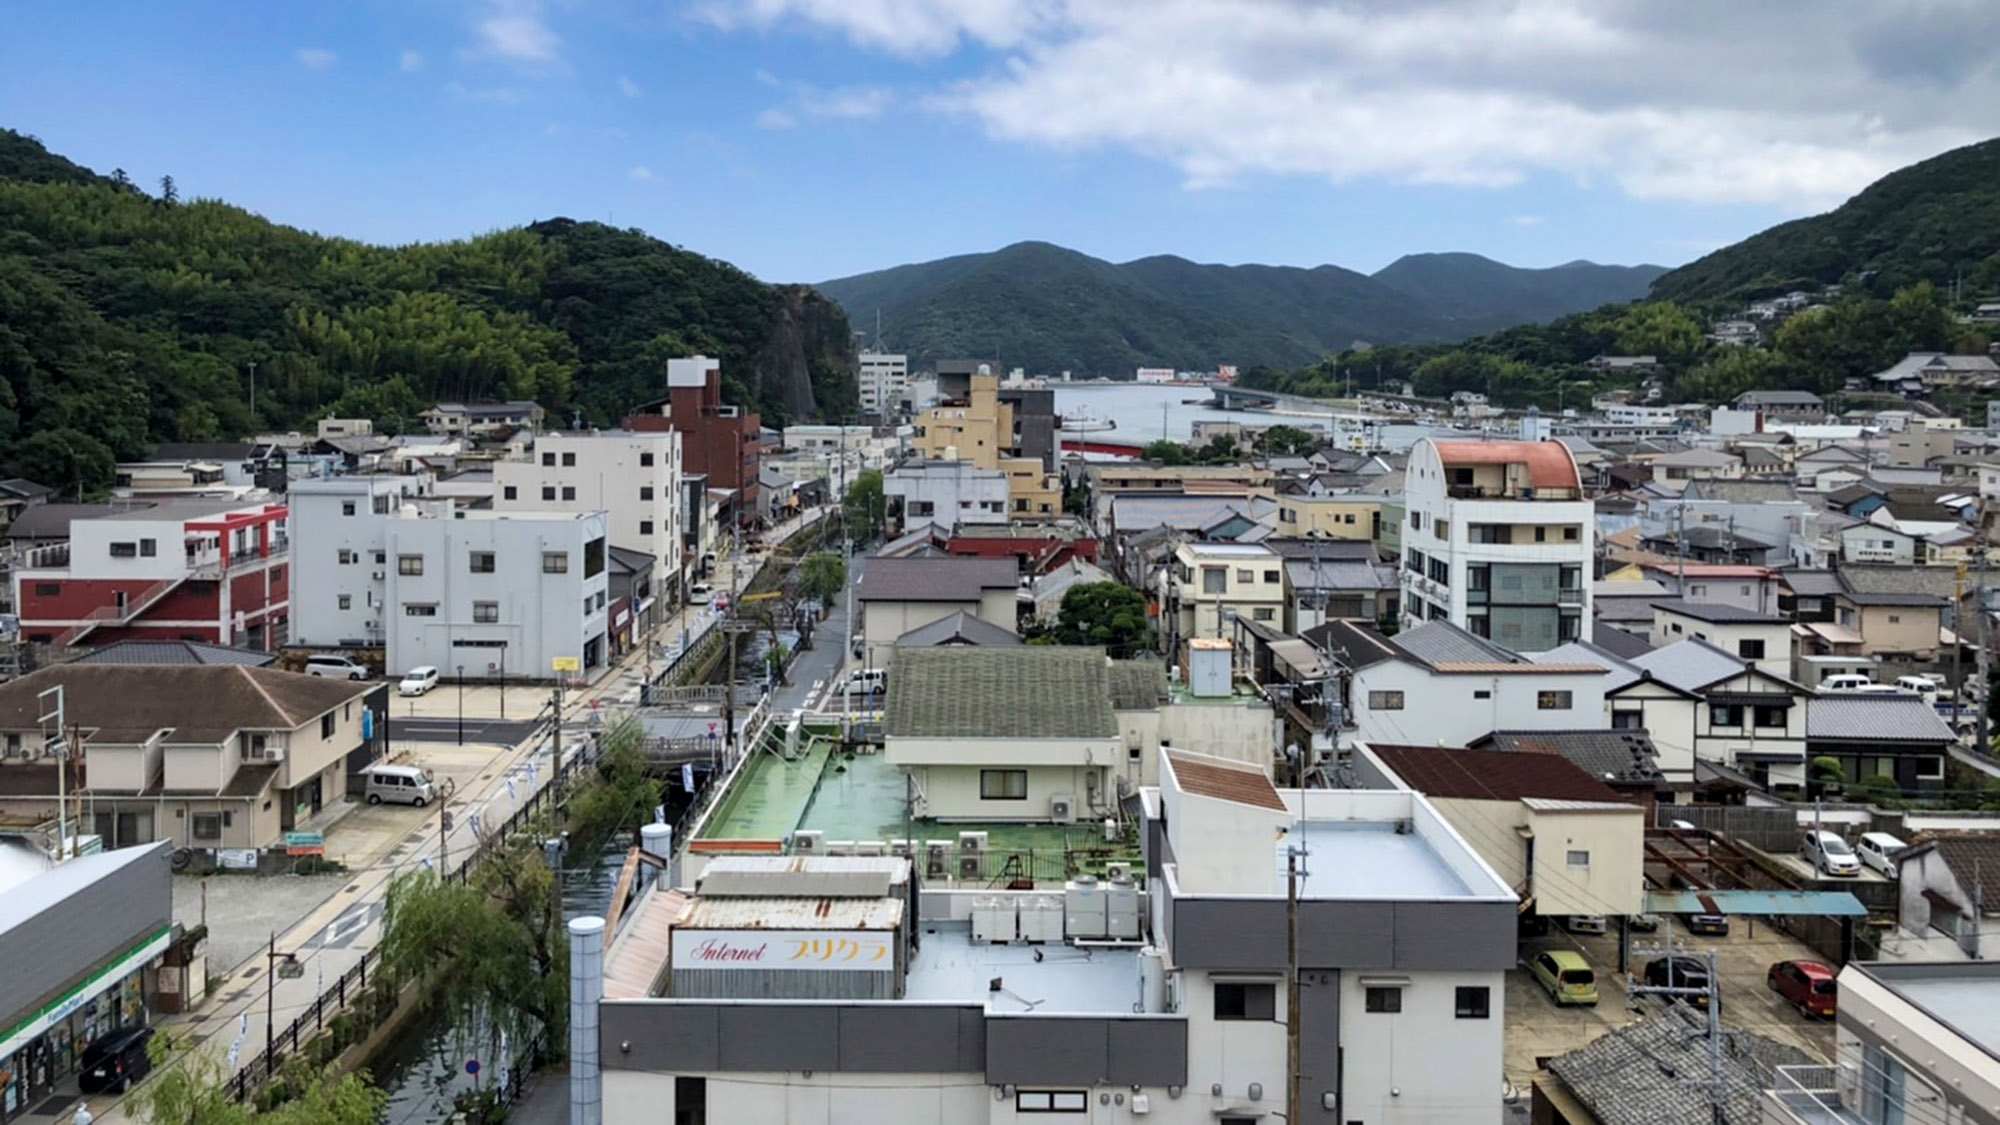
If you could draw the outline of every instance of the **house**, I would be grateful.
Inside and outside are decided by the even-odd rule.
[[[510,401],[499,403],[440,402],[419,416],[431,434],[473,437],[489,437],[505,432],[538,429],[544,417],[543,409],[535,403],[524,401]],[[323,438],[366,436],[348,433],[338,435],[322,434]]]
[[[1019,578],[1011,559],[937,558],[871,558],[855,593],[864,615],[865,667],[886,667],[893,658],[896,640],[914,629],[963,611],[1010,632],[1017,628]]]
[[[1645,461],[1652,471],[1654,481],[1685,481],[1714,479],[1727,480],[1740,479],[1743,474],[1743,459],[1737,455],[1717,450],[1697,448],[1651,458]]]
[[[1922,832],[1894,857],[1898,890],[1898,926],[1912,943],[1884,942],[1884,955],[1917,961],[1990,960],[1996,943],[2000,941],[2000,886],[1989,890],[1988,873],[2000,869],[2000,834],[1984,831]]]
[[[1276,627],[1280,625],[1286,598],[1283,559],[1273,551],[1259,544],[1191,542],[1178,545],[1171,566],[1164,574],[1160,594],[1166,650],[1172,652],[1187,638],[1229,636],[1229,621],[1237,616]]]
[[[1542,651],[1585,636],[1591,617],[1591,593],[1587,580],[1595,563],[1595,511],[1583,494],[1574,458],[1560,442],[1450,441],[1422,438],[1413,446],[1406,481],[1407,527],[1403,529],[1401,614],[1405,630],[1430,620],[1442,620],[1521,652]]]
[[[1058,619],[1063,598],[1073,587],[1117,581],[1113,575],[1082,559],[1073,557],[1057,568],[1033,580],[1032,595],[1036,619],[1045,623],[1054,623]]]
[[[1364,550],[1314,550],[1302,557],[1297,549],[1282,549],[1285,585],[1284,631],[1298,636],[1330,620],[1354,620],[1372,623],[1395,619],[1400,588],[1396,566],[1378,561],[1372,545],[1347,544]],[[1276,549],[1281,541],[1269,540],[1263,545]],[[1289,547],[1296,547],[1299,541],[1289,541]],[[1320,541],[1308,541],[1316,548]]]
[[[1879,776],[1890,777],[1905,793],[1944,787],[1945,762],[1956,740],[1949,726],[1940,718],[1931,703],[1915,695],[1832,693],[1814,697],[1807,707],[1807,753],[1812,757],[1837,758],[1848,778],[1859,780]]]
[[[1903,660],[1923,664],[1937,659],[1942,641],[1941,635],[1948,599],[1929,593],[1864,593],[1848,591],[1833,595],[1836,622],[1860,635],[1859,652],[1885,660]]]
[[[7,749],[0,771],[0,814],[32,824],[57,816],[59,761],[47,750],[44,691],[60,686],[65,712],[82,750],[82,799],[106,848],[168,840],[177,848],[266,848],[346,795],[350,756],[365,764],[386,734],[386,693],[379,696],[371,719],[369,699],[381,686],[239,665],[90,664],[59,664],[0,685],[0,732]]]
[[[1839,571],[1807,568],[1786,568],[1777,572],[1779,583],[1778,613],[1802,624],[1833,622],[1836,614],[1834,597],[1849,590]]]
[[[268,667],[278,662],[278,654],[271,652],[232,647],[192,640],[125,640],[88,650],[67,663],[74,664],[175,665],[202,665]]]
[[[1774,555],[1783,562],[1785,544],[1768,539],[1747,529],[1742,530],[1705,523],[1678,529],[1668,528],[1642,539],[1642,548],[1657,554],[1687,559],[1700,564],[1721,565],[1762,566],[1773,561]]]
[[[1591,358],[1586,365],[1596,371],[1627,373],[1648,373],[1659,370],[1660,365],[1656,356],[1647,355],[1625,356],[1599,354]]]
[[[1751,612],[1768,614],[1775,612],[1779,602],[1781,583],[1773,569],[1760,565],[1675,562],[1646,562],[1641,568],[1643,575],[1669,590],[1669,596],[1689,603],[1731,607]]]
[[[1603,666],[1592,662],[1534,662],[1439,620],[1387,638],[1361,622],[1334,621],[1308,632],[1306,639],[1350,671],[1344,686],[1343,710],[1358,739],[1395,744],[1461,746],[1482,735],[1501,729],[1597,728],[1603,724]]]
[[[1006,474],[998,468],[981,468],[975,461],[969,460],[913,460],[902,463],[884,476],[884,493],[900,503],[901,527],[905,532],[931,528],[948,536],[961,527],[976,525],[1007,525],[1010,488]]]
[[[1890,367],[1871,376],[1876,389],[1901,393],[1906,397],[1919,397],[1934,390],[1987,385],[1989,380],[2000,381],[2000,366],[1988,355],[1953,355],[1931,352],[1912,352]]]
[[[1733,403],[1736,409],[1754,411],[1771,420],[1806,423],[1824,421],[1827,416],[1824,400],[1812,392],[1800,390],[1751,390],[1738,395]]]
[[[1313,486],[1309,484],[1278,491],[1277,533],[1285,537],[1372,541],[1379,538],[1381,515],[1381,496],[1353,491],[1317,494]]]
[[[26,508],[48,502],[53,492],[50,488],[22,478],[0,479],[0,530],[12,525]]]
[[[1652,803],[1665,779],[1658,765],[1658,751],[1644,730],[1585,729],[1577,730],[1496,731],[1468,742],[1468,749],[1489,752],[1535,753],[1559,755],[1590,777],[1601,781],[1624,799]]]
[[[1730,1029],[1711,1054],[1706,1015],[1692,1005],[1667,1003],[1653,1015],[1599,1035],[1580,1048],[1551,1058],[1534,1077],[1531,1092],[1532,1120],[1540,1125],[1691,1125],[1773,1121],[1766,1109],[1771,1075],[1793,1067],[1805,1072],[1831,1070],[1803,1051],[1756,1032]],[[1722,1099],[1719,1107],[1707,1080],[1719,1060]],[[1687,1076],[1702,1074],[1704,1083],[1697,1087]],[[1814,1123],[1833,1118],[1809,1118]]]
[[[1750,662],[1771,675],[1782,678],[1790,675],[1792,658],[1792,635],[1790,622],[1781,617],[1727,605],[1684,602],[1677,606],[1657,606],[1650,640],[1656,650],[1687,638],[1703,641],[1742,660]]]
[[[950,534],[944,544],[946,553],[956,557],[1007,558],[1015,561],[1022,575],[1042,576],[1062,567],[1073,559],[1095,564],[1098,558],[1099,542],[1080,520],[1073,517],[1062,517],[1044,522],[1020,522],[962,525]]]
[[[1422,794],[1521,899],[1523,912],[1556,917],[1575,915],[1629,916],[1643,912],[1643,841],[1648,808],[1631,802],[1559,755],[1362,743],[1356,743],[1351,760],[1361,788],[1401,789]]]
[[[1061,488],[1053,472],[1053,414],[1050,393],[1000,388],[999,377],[979,365],[972,370],[946,371],[940,367],[940,403],[916,417],[911,448],[925,461],[968,461],[987,471],[999,471],[1007,480],[1009,492],[1006,514],[1009,519],[1032,520],[1053,518],[1061,513]]]
[[[899,648],[914,648],[955,646],[1014,647],[1024,643],[1019,635],[1008,629],[989,623],[975,615],[962,610],[949,616],[917,627],[897,638],[894,645]]]

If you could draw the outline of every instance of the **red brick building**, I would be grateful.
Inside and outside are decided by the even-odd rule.
[[[729,490],[737,495],[735,509],[740,526],[750,524],[758,516],[761,416],[721,402],[720,361],[700,356],[668,361],[668,398],[639,406],[624,422],[626,428],[637,431],[677,430],[682,436],[682,473],[706,475],[709,488]]]
[[[72,523],[68,544],[35,551],[15,573],[15,594],[23,638],[60,647],[103,644],[126,639],[183,639],[271,651],[284,642],[289,619],[288,508],[264,502],[184,500],[159,503]]]

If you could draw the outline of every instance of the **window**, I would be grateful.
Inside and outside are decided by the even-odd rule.
[[[1025,800],[1027,796],[1027,771],[1023,769],[981,769],[980,774],[980,797],[984,800]]]
[[[638,533],[643,536],[649,536],[654,534],[654,521],[648,520],[641,520],[638,526]]]
[[[1365,1010],[1370,1013],[1394,1014],[1402,1011],[1403,990],[1399,987],[1387,986],[1373,986],[1365,988]]]
[[[655,455],[651,452],[642,452],[639,456],[639,464],[643,467],[652,467],[655,463]]]
[[[1566,691],[1542,691],[1537,693],[1537,710],[1571,710],[1573,705],[1573,692]]]
[[[1253,609],[1253,620],[1261,622],[1275,620],[1275,610],[1271,608],[1260,607]]]
[[[422,555],[398,555],[398,573],[407,576],[421,576],[424,572]]]
[[[1739,640],[1737,647],[1739,657],[1748,660],[1760,660],[1765,657],[1766,645],[1763,640],[1746,640]]]
[[[1433,533],[1435,538],[1441,541],[1448,541],[1450,537],[1450,524],[1448,520],[1440,519],[1434,521]]]
[[[486,624],[495,624],[499,621],[498,603],[493,601],[475,601],[473,605],[473,619],[475,623]]]
[[[518,490],[516,486],[510,485],[503,487],[503,499],[511,501],[518,499]]]
[[[1202,593],[1207,594],[1221,594],[1226,592],[1227,586],[1227,569],[1220,567],[1203,567],[1201,571],[1202,583]]]
[[[1566,850],[1565,859],[1566,867],[1588,868],[1590,864],[1590,854],[1588,850],[1576,849]]]
[[[1276,1020],[1276,984],[1262,982],[1218,981],[1213,984],[1213,1019],[1221,1021]]]
[[[569,556],[563,552],[544,552],[542,558],[542,569],[545,574],[560,574],[569,572]]]
[[[436,617],[437,606],[433,603],[405,603],[404,608],[405,615],[411,617]]]
[[[1944,776],[1944,758],[1937,756],[1923,756],[1915,759],[1915,767],[1914,778],[1921,780],[1941,780]]]
[[[1252,583],[1256,580],[1254,571],[1247,568],[1237,568],[1235,574],[1237,583]]]
[[[1421,551],[1410,549],[1405,556],[1405,567],[1409,572],[1421,575],[1425,572],[1425,557]]]
[[[112,542],[109,546],[110,557],[117,558],[131,558],[137,556],[137,548],[134,542]]]
[[[1753,711],[1754,726],[1761,728],[1784,728],[1787,724],[1787,708],[1780,706],[1756,706]]]
[[[1572,542],[1580,540],[1580,528],[1575,526],[1566,526],[1563,530],[1563,540]]]
[[[1536,543],[1546,542],[1547,536],[1547,528],[1544,526],[1536,526],[1533,531],[1533,538]]]
[[[157,557],[157,540],[150,538],[139,539],[139,553],[141,557]]]
[[[1740,728],[1743,724],[1742,707],[1738,705],[1714,704],[1710,707],[1711,727]]]
[[[1890,614],[1888,617],[1888,623],[1893,624],[1900,624],[1901,620],[1900,615],[1894,614]]]
[[[330,738],[334,736],[338,721],[337,716],[334,712],[330,711],[320,717],[320,737],[325,738]]]
[[[386,560],[386,552],[379,550],[373,551],[373,562],[377,565],[383,565]]]
[[[1490,989],[1485,986],[1460,986],[1455,989],[1455,1017],[1462,1019],[1490,1019]]]
[[[52,597],[59,596],[61,592],[61,583],[41,582],[35,584],[34,592],[37,597]]]
[[[341,610],[347,610],[351,609],[351,595],[345,594],[339,594],[337,600],[337,607]]]
[[[1404,693],[1400,691],[1370,691],[1367,696],[1369,709],[1376,711],[1399,711],[1404,709],[1405,697]]]
[[[541,490],[541,498],[545,501],[554,501],[556,498],[556,488],[553,486],[543,486]]]
[[[354,551],[346,549],[340,549],[337,554],[337,560],[340,565],[350,565],[356,562],[358,557]]]
[[[551,452],[543,452],[541,455],[541,464],[544,466],[553,467],[556,463],[555,453]]]
[[[642,501],[652,501],[655,497],[655,491],[653,487],[649,486],[642,486],[639,490],[639,499]]]
[[[470,572],[475,573],[496,573],[496,557],[494,552],[480,551],[475,551],[470,553]]]
[[[1492,697],[1492,691],[1482,689],[1473,691],[1473,698],[1476,700],[1490,700]]]
[[[574,486],[563,486],[561,490],[561,499],[565,501],[571,501],[575,500],[576,492]]]
[[[222,814],[218,812],[201,813],[197,812],[192,815],[192,835],[197,840],[216,840],[220,838],[222,826]]]
[[[564,467],[573,467],[577,464],[575,452],[564,452],[561,456],[561,462]]]
[[[353,517],[356,513],[356,502],[352,500],[342,501],[341,508],[341,514],[345,517]]]
[[[1087,1091],[1042,1091],[1020,1090],[1016,1092],[1016,1111],[1023,1113],[1074,1113],[1081,1114],[1087,1112]]]
[[[1433,557],[1428,560],[1428,575],[1431,580],[1445,586],[1450,586],[1450,579],[1449,560]]]
[[[1265,570],[1263,573],[1263,580],[1265,583],[1276,584],[1281,581],[1280,571],[1276,570]]]

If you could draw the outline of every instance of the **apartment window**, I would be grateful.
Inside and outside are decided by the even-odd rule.
[[[320,736],[324,739],[333,737],[337,727],[338,718],[334,712],[329,711],[320,718]]]
[[[352,500],[347,500],[342,502],[341,507],[341,515],[345,517],[353,517],[356,513],[356,502]]]
[[[404,608],[405,615],[411,617],[436,617],[437,607],[434,603],[405,603]]]
[[[61,583],[42,582],[35,584],[34,589],[35,595],[39,597],[52,597],[59,596],[61,592]]]
[[[1578,849],[1568,849],[1565,854],[1565,863],[1567,867],[1586,868],[1590,867],[1590,854],[1588,850]]]
[[[1262,622],[1275,620],[1275,610],[1272,608],[1265,608],[1262,607],[1253,609],[1253,620]]]
[[[1547,536],[1547,528],[1543,526],[1535,526],[1533,533],[1533,538],[1536,543],[1546,542]]]
[[[1401,691],[1369,691],[1367,697],[1369,709],[1373,711],[1399,711],[1404,709],[1406,695]]]
[[[1207,594],[1221,594],[1227,592],[1227,569],[1220,567],[1203,567],[1201,572],[1202,580],[1202,593]]]
[[[561,462],[564,467],[573,467],[577,464],[575,452],[564,452],[561,456]]]
[[[1407,552],[1405,559],[1405,567],[1409,572],[1421,575],[1425,572],[1425,555],[1420,551],[1412,549]]]
[[[1271,584],[1278,584],[1281,580],[1281,575],[1279,570],[1265,570],[1263,573],[1263,582]]]
[[[217,840],[221,838],[222,822],[222,814],[218,812],[201,813],[197,812],[192,815],[192,835],[197,840]]]
[[[1276,1019],[1276,983],[1219,981],[1213,984],[1213,1019],[1220,1021],[1267,1021]]]
[[[356,562],[358,557],[355,551],[345,549],[340,549],[337,554],[337,560],[340,565],[350,565]]]
[[[1580,528],[1576,526],[1566,526],[1563,530],[1563,537],[1565,541],[1575,542],[1580,540]]]
[[[655,455],[651,452],[642,452],[639,456],[639,464],[643,467],[652,467],[655,463]]]
[[[1460,986],[1455,989],[1455,1017],[1461,1019],[1490,1019],[1490,989],[1485,986]]]
[[[1236,581],[1240,583],[1254,583],[1256,579],[1255,572],[1247,568],[1237,568],[1235,572]]]
[[[1537,710],[1571,710],[1573,705],[1573,692],[1566,691],[1542,691],[1537,693]]]
[[[1401,987],[1389,986],[1370,986],[1365,989],[1365,1010],[1370,1013],[1393,1014],[1402,1012],[1403,991]]]
[[[1448,560],[1435,557],[1428,559],[1428,575],[1431,580],[1445,586],[1449,586],[1450,572]]]
[[[642,486],[639,490],[639,499],[642,501],[652,501],[655,497],[655,491],[653,487],[649,486]]]
[[[1737,705],[1726,705],[1719,704],[1710,706],[1711,727],[1740,728],[1743,724],[1742,708]]]
[[[1765,640],[1739,640],[1737,647],[1739,657],[1749,660],[1759,660],[1765,658],[1766,648]]]
[[[110,558],[131,558],[137,556],[137,547],[135,542],[114,542],[109,545]]]
[[[374,564],[379,566],[384,564],[386,560],[386,552],[379,550],[373,551],[373,560]]]
[[[424,572],[422,555],[398,555],[398,573],[407,576],[421,576]]]
[[[470,572],[475,573],[496,573],[496,557],[495,552],[475,551],[470,553]]]
[[[552,467],[556,465],[556,458],[554,452],[543,452],[541,455],[541,463],[543,466]]]
[[[516,486],[509,485],[503,487],[503,499],[510,501],[518,499],[518,490]]]
[[[1088,1096],[1086,1091],[1041,1091],[1017,1090],[1016,1095],[1016,1110],[1020,1113],[1086,1113]]]
[[[1481,690],[1474,690],[1473,695],[1474,700],[1489,700],[1493,697],[1491,690],[1479,689]]]
[[[639,522],[638,529],[639,534],[643,536],[651,536],[654,532],[654,521],[648,520],[643,520]]]
[[[1023,769],[981,769],[980,774],[980,797],[984,800],[1027,800],[1027,771]]]
[[[149,538],[139,540],[139,556],[144,557],[157,557],[157,540]]]
[[[574,486],[563,486],[561,489],[561,499],[565,501],[575,501],[576,493]]]
[[[1787,709],[1780,706],[1756,706],[1753,711],[1753,720],[1756,727],[1763,728],[1784,728],[1787,724]]]
[[[569,556],[563,552],[544,552],[542,558],[542,569],[545,574],[560,574],[569,572]]]
[[[473,619],[475,623],[484,624],[496,624],[499,620],[499,607],[496,601],[475,601],[473,605]]]
[[[1441,541],[1448,541],[1450,536],[1450,524],[1448,520],[1438,519],[1434,521],[1433,530],[1434,537]]]
[[[553,486],[543,486],[541,490],[541,499],[545,501],[554,501],[556,498],[556,488]]]
[[[1410,529],[1415,530],[1420,530],[1422,526],[1422,518],[1421,513],[1412,511],[1409,516]]]
[[[351,595],[345,594],[340,594],[337,598],[337,608],[344,611],[351,609]]]

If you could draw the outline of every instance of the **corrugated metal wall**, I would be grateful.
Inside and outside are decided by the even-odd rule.
[[[900,998],[902,973],[891,971],[806,971],[783,969],[676,969],[671,974],[670,996],[677,999],[891,1000]]]

